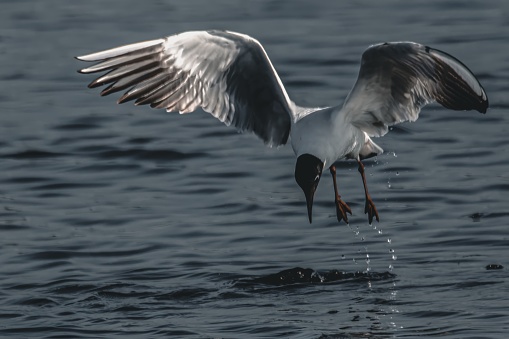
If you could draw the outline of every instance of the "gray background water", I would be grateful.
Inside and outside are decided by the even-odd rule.
[[[145,338],[168,337],[218,338],[402,338],[425,337],[468,338],[505,338],[509,329],[508,237],[509,195],[508,155],[509,1],[251,1],[1,1],[0,9],[0,338]],[[85,88],[92,78],[75,73],[82,65],[73,56],[188,30],[215,28],[234,30],[255,36],[265,47],[292,98],[301,105],[317,106],[341,104],[355,80],[361,53],[370,44],[382,41],[413,40],[447,51],[466,63],[485,86],[492,107],[487,114],[448,111],[436,105],[425,108],[418,122],[400,125],[378,142],[387,153],[366,164],[370,189],[382,220],[370,227],[363,212],[363,187],[354,163],[339,163],[338,175],[342,194],[353,210],[350,226],[336,223],[331,178],[324,176],[317,191],[313,225],[307,223],[304,198],[293,177],[294,157],[291,148],[268,149],[253,135],[240,135],[201,111],[183,116],[130,105],[116,105],[113,97],[99,98],[98,91]],[[334,274],[334,269],[345,273],[322,283],[316,281]],[[274,284],[273,276],[294,281],[299,283]],[[500,270],[486,270],[491,263],[505,266]]]

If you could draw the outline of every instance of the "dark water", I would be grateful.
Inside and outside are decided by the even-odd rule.
[[[261,1],[245,3],[238,1],[2,1],[0,5],[0,269],[0,338],[146,338],[169,337],[218,338],[506,338],[509,327],[508,239],[509,195],[509,98],[509,3],[505,1],[364,1],[353,2]],[[341,163],[338,170],[341,192],[354,211],[350,226],[336,223],[330,177],[324,177],[317,192],[313,225],[308,225],[303,195],[293,178],[294,159],[291,148],[267,149],[253,135],[240,135],[202,112],[181,116],[130,105],[115,106],[115,97],[99,98],[98,91],[85,89],[91,78],[75,73],[81,66],[72,56],[192,29],[228,29],[254,35],[264,44],[291,97],[301,105],[331,105],[341,103],[355,80],[360,54],[370,44],[382,41],[415,40],[452,53],[466,63],[482,82],[492,103],[486,116],[473,112],[451,112],[434,105],[425,109],[417,123],[400,125],[378,142],[387,152],[367,164],[369,186],[382,220],[370,227],[363,212],[363,186],[353,163]],[[491,265],[503,265],[502,269],[485,269]]]

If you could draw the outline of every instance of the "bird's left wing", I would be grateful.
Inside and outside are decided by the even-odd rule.
[[[241,131],[252,131],[271,146],[285,144],[288,138],[295,108],[261,44],[256,40],[246,35],[224,31],[193,31],[170,36],[166,38],[133,44],[78,57],[79,60],[99,63],[83,69],[79,73],[109,72],[89,83],[90,88],[110,84],[100,94],[105,95],[128,89],[117,103],[135,100],[135,104],[148,104],[152,107],[185,113],[191,112],[200,107],[227,125],[233,124]]]
[[[395,42],[375,45],[368,48],[362,55],[361,66],[357,81],[344,103],[343,110],[348,115],[347,119],[353,124],[363,130],[370,136],[381,136],[387,133],[388,126],[407,121],[416,121],[422,106],[435,101],[447,108],[455,110],[476,110],[482,113],[486,113],[488,106],[488,98],[481,84],[467,67],[453,56],[438,50],[412,42]]]

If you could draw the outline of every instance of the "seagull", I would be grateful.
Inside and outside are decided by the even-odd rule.
[[[262,45],[255,39],[247,35],[229,31],[210,30],[206,31],[190,31],[158,39],[131,44],[77,57],[78,60],[96,63],[78,71],[84,74],[107,72],[90,83],[89,88],[109,85],[101,91],[102,96],[125,90],[118,103],[134,100],[134,105],[149,105],[153,108],[163,108],[170,112],[189,113],[201,108],[228,126],[233,125],[241,132],[253,132],[269,146],[285,145],[289,138],[296,157],[295,180],[305,194],[309,222],[312,222],[313,198],[323,172],[328,167],[333,179],[337,220],[349,223],[347,213],[352,215],[352,210],[342,199],[337,186],[335,161],[351,158],[357,162],[365,193],[365,212],[371,225],[374,218],[379,222],[379,215],[368,189],[362,160],[381,154],[384,150],[370,138],[384,136],[391,125],[417,120],[422,107],[434,101],[451,110],[475,110],[485,114],[489,105],[485,91],[474,75],[461,61],[442,51],[413,42],[388,42],[372,45],[363,52],[357,80],[343,104],[331,107],[311,108],[298,106],[290,98]]]

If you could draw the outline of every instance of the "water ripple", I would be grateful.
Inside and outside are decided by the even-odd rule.
[[[194,158],[205,157],[207,154],[198,152],[186,153],[178,151],[165,149],[157,150],[150,150],[137,148],[125,149],[111,149],[103,151],[97,152],[93,152],[92,155],[100,159],[107,159],[109,160],[114,159],[131,158],[139,160],[157,161],[172,162],[170,161],[189,159]],[[85,151],[91,151],[89,149]]]
[[[33,149],[30,150],[25,150],[13,153],[10,153],[1,155],[2,158],[24,160],[41,159],[59,157],[63,157],[67,154],[41,150]]]
[[[377,2],[233,1],[114,1],[109,7],[99,0],[50,3],[32,8],[24,1],[2,1],[0,40],[2,44],[0,138],[0,337],[11,338],[410,338],[505,338],[509,322],[507,315],[508,285],[507,230],[509,179],[506,155],[509,118],[507,44],[509,40],[509,2],[497,1],[488,6],[482,1]],[[485,116],[474,112],[452,112],[434,104],[423,109],[417,122],[391,126],[389,134],[375,141],[387,152],[365,162],[369,188],[382,220],[369,226],[364,213],[364,194],[355,161],[337,161],[339,191],[354,211],[349,225],[337,222],[330,174],[325,172],[316,191],[313,224],[308,223],[304,196],[293,178],[294,158],[291,146],[267,149],[255,135],[242,135],[202,111],[182,115],[131,105],[115,105],[116,96],[100,97],[98,91],[85,88],[91,77],[75,73],[82,65],[71,56],[181,31],[217,26],[255,36],[264,46],[290,97],[301,106],[341,105],[357,76],[361,54],[369,44],[413,38],[459,57],[480,78],[492,105]]]
[[[276,273],[265,276],[239,280],[234,284],[239,287],[252,287],[258,285],[286,286],[298,284],[312,284],[321,283],[344,282],[360,282],[393,279],[397,276],[389,272],[380,273],[370,272],[353,272],[351,273],[334,270],[326,272],[319,272],[309,268],[305,269],[298,267],[295,268],[289,269]]]

